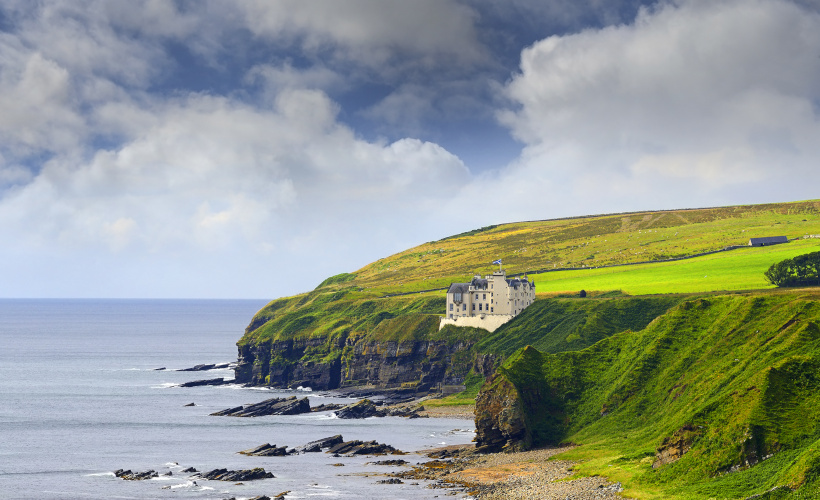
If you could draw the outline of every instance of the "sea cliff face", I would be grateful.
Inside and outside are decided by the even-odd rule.
[[[327,346],[328,338],[312,338],[241,345],[239,349],[239,361],[236,371],[237,382],[254,385],[265,385],[295,388],[301,386],[321,390],[326,390],[358,385],[373,385],[381,387],[410,387],[425,391],[439,384],[452,385],[461,384],[474,363],[474,342],[450,342],[442,340],[380,341],[348,338],[324,359],[314,359],[309,356],[311,350]],[[479,360],[482,365],[488,364],[484,356]]]

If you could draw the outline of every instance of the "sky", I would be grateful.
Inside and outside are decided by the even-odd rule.
[[[419,244],[490,224],[590,214],[820,199],[820,0],[505,0],[195,0],[60,1],[0,0],[0,298],[274,298],[308,291],[325,279]]]

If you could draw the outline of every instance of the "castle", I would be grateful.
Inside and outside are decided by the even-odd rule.
[[[446,312],[440,323],[440,328],[447,324],[453,324],[457,326],[471,326],[483,328],[493,331],[520,313],[535,300],[535,283],[528,280],[525,275],[523,279],[507,279],[504,269],[500,269],[484,277],[477,275],[468,283],[452,283],[447,291]]]

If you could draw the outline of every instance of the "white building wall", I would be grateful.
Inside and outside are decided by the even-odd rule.
[[[456,326],[466,326],[486,329],[490,332],[494,331],[502,325],[512,319],[515,316],[490,314],[479,316],[461,317],[453,319],[445,318],[441,318],[440,323],[439,330],[448,324],[452,324]]]

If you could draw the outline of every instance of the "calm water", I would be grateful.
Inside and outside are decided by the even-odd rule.
[[[472,439],[473,423],[465,420],[388,418],[344,421],[325,414],[249,418],[209,417],[210,412],[292,393],[229,386],[186,388],[172,386],[184,381],[233,375],[231,371],[187,372],[170,371],[203,363],[235,361],[236,342],[252,316],[265,301],[151,300],[4,300],[0,300],[0,499],[159,498],[245,498],[291,490],[287,498],[432,498],[445,492],[424,488],[425,484],[377,485],[379,478],[367,475],[398,469],[365,464],[374,458],[336,458],[324,453],[282,457],[246,457],[235,452],[265,443],[293,446],[340,433],[347,439],[377,440],[408,451],[448,444],[467,443]],[[263,467],[277,478],[240,484],[200,480],[195,484],[178,471],[191,466],[203,472],[216,468],[241,469]],[[172,471],[174,476],[148,481],[122,481],[111,472],[118,469]],[[345,401],[311,395],[312,404]],[[423,458],[413,453],[403,458],[413,464]]]

